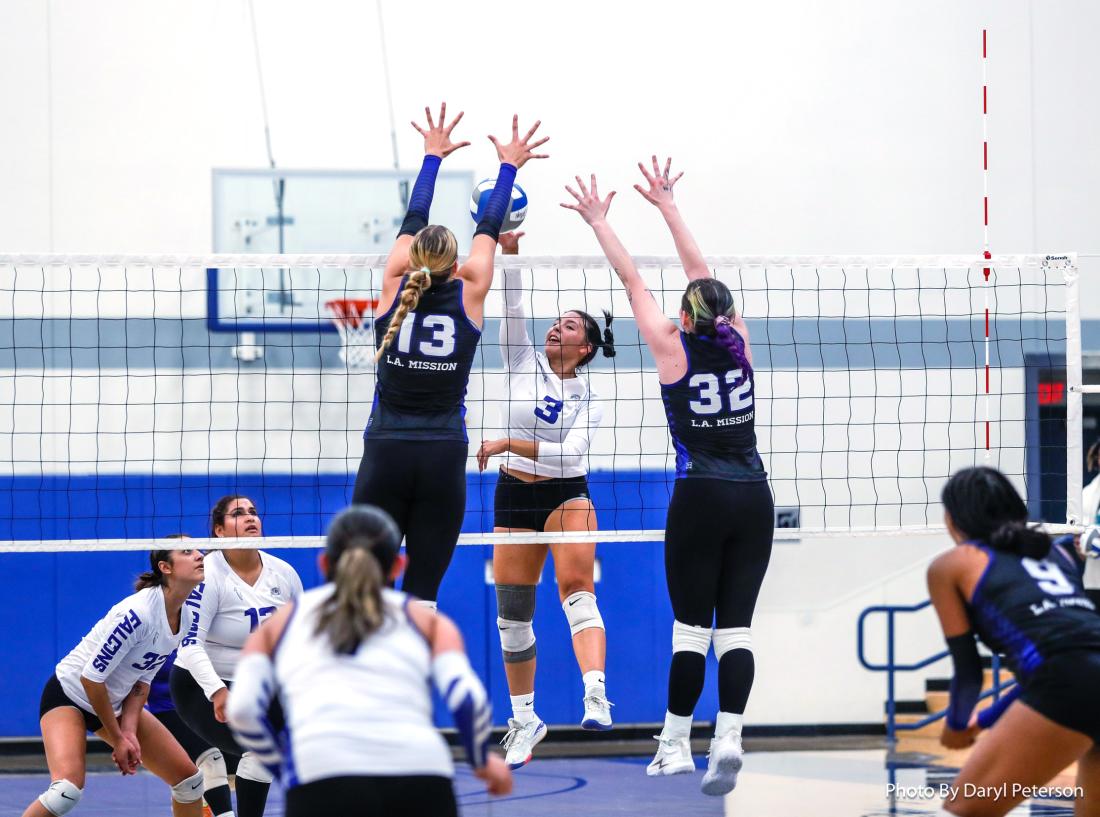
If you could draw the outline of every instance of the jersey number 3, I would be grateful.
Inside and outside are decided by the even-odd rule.
[[[409,354],[412,347],[412,337],[415,325],[419,322],[423,329],[431,331],[431,338],[418,342],[417,347],[419,354],[431,357],[449,357],[455,350],[455,320],[449,315],[430,314],[419,317],[416,312],[409,312],[399,330],[397,346],[401,353]]]
[[[1021,563],[1030,576],[1035,579],[1040,589],[1050,595],[1060,596],[1074,593],[1075,587],[1066,577],[1058,566],[1046,560],[1039,561],[1027,558],[1022,558]]]
[[[718,375],[711,373],[694,374],[689,381],[689,387],[699,389],[699,399],[690,401],[689,406],[692,412],[698,415],[711,415],[719,413],[723,408],[723,398],[725,396],[729,412],[736,412],[751,407],[752,399],[748,394],[752,388],[752,381],[746,377],[741,384],[734,389],[734,384],[744,375],[740,368],[725,372],[724,379],[726,387],[723,391]]]
[[[564,402],[548,396],[543,398],[545,405],[535,409],[534,413],[536,417],[550,424],[556,423],[564,406]]]

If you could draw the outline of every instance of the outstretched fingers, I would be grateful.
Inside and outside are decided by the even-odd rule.
[[[541,124],[541,120],[536,120],[535,122],[527,132],[524,137],[523,142],[525,143],[529,141],[535,133]],[[534,147],[542,143],[540,142],[530,147]],[[545,138],[541,141],[546,141]]]
[[[574,177],[577,184],[583,196],[589,196],[589,190],[588,190],[580,176],[579,175]]]
[[[649,173],[643,163],[640,160],[638,163],[638,167],[641,172],[648,183],[652,185],[655,181],[655,177]],[[635,185],[636,189],[639,185]]]
[[[460,122],[464,115],[464,111],[460,111],[459,113],[451,123],[445,129],[446,134],[449,135],[455,126]],[[442,107],[445,111],[445,102]],[[441,124],[445,120],[441,118]]]
[[[427,105],[425,108],[425,113],[429,128],[430,129],[434,129],[435,125],[430,108]]]

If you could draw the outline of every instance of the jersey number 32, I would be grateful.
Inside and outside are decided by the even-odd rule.
[[[730,412],[739,412],[752,406],[752,397],[748,394],[752,389],[752,381],[748,378],[744,378],[743,382],[735,388],[737,381],[742,378],[743,372],[739,368],[725,372],[724,379],[725,389],[717,374],[711,373],[694,374],[689,381],[689,387],[699,389],[698,398],[689,402],[689,406],[692,412],[698,415],[713,415],[722,411],[724,402]]]

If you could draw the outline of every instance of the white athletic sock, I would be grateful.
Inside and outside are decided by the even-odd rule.
[[[513,718],[520,723],[523,724],[533,721],[537,719],[534,709],[534,692],[516,696],[510,696]]]
[[[661,736],[664,739],[682,739],[689,738],[693,719],[692,716],[678,716],[666,711],[663,730]]]
[[[586,695],[592,690],[598,690],[601,695],[605,693],[605,675],[602,671],[596,670],[592,670],[584,673],[582,678]]]
[[[719,711],[716,718],[715,729],[715,738],[721,738],[733,731],[739,737],[742,731],[743,723],[743,715]]]
[[[216,816],[217,817],[235,817],[234,813],[232,811],[228,811]]]

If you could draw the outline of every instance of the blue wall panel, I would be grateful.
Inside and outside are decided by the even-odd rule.
[[[232,475],[217,483],[209,476],[8,478],[0,482],[0,539],[99,538],[162,536],[179,531],[205,536],[209,507],[220,495],[232,491],[248,494],[260,507],[268,535],[319,535],[327,522],[348,500],[354,476],[339,474],[258,476]],[[0,640],[0,737],[37,735],[38,702],[42,686],[58,659],[74,646],[108,608],[131,591],[133,578],[148,565],[144,553],[0,554],[0,589],[5,623]],[[602,581],[597,586],[600,607],[609,631],[608,691],[618,723],[659,721],[663,718],[672,618],[665,588],[661,543],[601,544]],[[459,622],[474,667],[490,688],[497,724],[506,722],[510,709],[495,627],[495,594],[484,578],[491,547],[459,547],[441,591],[440,607]],[[535,629],[538,643],[537,711],[550,724],[578,725],[582,714],[580,673],[573,656],[570,636],[549,563],[538,591]],[[665,473],[616,474],[590,477],[596,508],[617,508],[599,515],[603,529],[662,528],[671,484]],[[490,529],[494,475],[470,475],[466,532]],[[278,555],[295,565],[307,588],[321,583],[314,550],[282,550]],[[712,659],[707,689],[699,706],[700,718],[712,718],[717,706]]]

